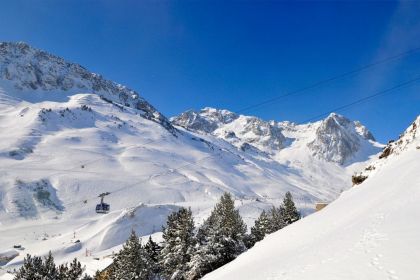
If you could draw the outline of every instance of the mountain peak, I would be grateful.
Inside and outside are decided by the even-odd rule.
[[[336,162],[340,164],[343,164],[354,156],[358,152],[360,151],[363,141],[367,141],[371,140],[374,141],[374,138],[370,131],[358,121],[352,121],[341,115],[332,112],[328,117],[321,121],[316,131],[314,140],[309,143],[308,146],[311,150],[314,156],[326,159],[328,161]]]
[[[159,123],[172,132],[174,132],[174,128],[168,120],[150,104],[140,96],[137,92],[122,85],[105,79],[100,75],[90,72],[85,68],[75,63],[68,62],[59,57],[38,49],[32,47],[26,43],[22,42],[4,42],[0,44],[0,79],[5,81],[14,88],[13,94],[22,99],[44,99],[49,100],[58,94],[63,97],[67,97],[69,94],[84,93],[93,93],[98,95],[105,101],[125,107],[130,107],[141,111],[141,115],[146,118]]]

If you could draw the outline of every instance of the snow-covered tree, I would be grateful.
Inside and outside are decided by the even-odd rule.
[[[251,241],[254,245],[257,242],[262,240],[266,235],[266,234],[270,233],[271,229],[271,221],[269,216],[266,212],[264,209],[258,218],[255,222],[254,226],[251,229],[251,233],[250,238],[251,236]]]
[[[266,233],[268,234],[271,233],[275,232],[281,229],[286,226],[283,215],[284,215],[284,210],[283,205],[282,205],[277,208],[273,206],[268,213],[268,215],[270,222],[269,227]]]
[[[56,280],[58,277],[58,270],[55,264],[54,259],[52,255],[51,251],[50,251],[47,257],[44,258],[44,262],[42,266],[42,276],[43,274],[45,278],[43,279],[48,280]]]
[[[283,206],[283,219],[285,223],[285,225],[288,225],[300,219],[302,217],[301,216],[294,203],[293,198],[290,192],[287,192],[284,198],[282,208]]]
[[[119,252],[114,260],[112,272],[109,279],[128,280],[137,280],[135,279],[143,280],[152,279],[153,275],[151,268],[152,268],[152,262],[148,256],[144,248],[142,247],[141,242],[136,234],[133,229],[130,236],[126,242],[123,246],[122,250]]]
[[[161,248],[157,243],[153,241],[153,240],[150,235],[148,241],[145,245],[144,248],[146,252],[146,253],[152,262],[152,271],[156,274],[160,273],[159,261],[159,257],[161,249]]]
[[[67,274],[67,279],[70,280],[76,280],[82,277],[83,271],[83,269],[80,262],[75,258],[70,264],[69,267]]]
[[[68,271],[69,269],[67,264],[63,264],[59,265],[57,270],[58,278],[59,279],[67,279],[68,275]]]
[[[20,280],[31,279],[38,280],[42,279],[42,273],[41,275],[42,265],[42,260],[40,257],[36,257],[36,256],[32,258],[31,255],[28,254],[24,259],[23,265],[20,268],[15,274],[14,280]]]
[[[188,279],[196,279],[200,278],[207,273],[214,270],[223,265],[233,260],[246,249],[244,242],[246,231],[246,226],[241,217],[238,210],[234,208],[234,201],[229,193],[224,193],[208,218],[198,232],[197,237],[199,245],[189,265]]]
[[[160,259],[159,263],[162,270],[162,274],[165,278],[174,280],[179,279],[186,279],[186,274],[188,270],[187,264],[190,262],[194,249],[195,244],[194,229],[194,224],[191,209],[181,208],[180,210],[169,215],[166,226],[163,230],[163,247],[160,254]]]
[[[31,257],[29,254],[24,260],[23,266],[16,272],[14,280],[29,280],[27,279],[36,280],[79,280],[82,276],[83,270],[80,263],[76,258],[70,265],[70,268],[67,264],[63,264],[57,267],[55,264],[54,259],[50,251],[48,256],[44,258],[44,262],[40,257]]]
[[[92,280],[94,279],[90,276],[86,274],[84,274],[84,276],[80,279],[83,280]]]

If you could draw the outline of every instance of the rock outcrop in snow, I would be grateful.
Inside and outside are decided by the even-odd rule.
[[[274,150],[278,150],[284,147],[285,138],[278,126],[273,122],[264,121],[256,117],[239,115],[227,110],[220,110],[212,108],[205,108],[198,112],[192,110],[185,112],[178,116],[170,119],[174,124],[185,128],[191,130],[202,133],[209,133],[220,138],[225,140],[241,149],[247,149],[252,147],[267,152]]]
[[[174,128],[166,118],[136,92],[124,86],[105,79],[100,75],[90,72],[82,66],[74,63],[68,62],[61,58],[41,50],[36,49],[23,42],[16,43],[4,42],[0,44],[0,79],[10,81],[14,88],[19,91],[31,91],[35,96],[35,92],[49,92],[56,91],[69,93],[82,92],[95,93],[108,102],[114,103],[119,106],[131,107],[141,111],[142,116],[148,119],[158,122],[170,131],[174,132]]]
[[[415,120],[400,136],[397,141],[391,141],[384,147],[382,152],[377,160],[373,162],[362,171],[357,173],[352,176],[352,180],[354,185],[358,185],[360,184],[370,177],[372,173],[376,173],[384,165],[385,165],[388,160],[408,150],[416,150],[420,151],[420,145],[417,146],[412,143],[415,142],[420,138],[420,115]]]
[[[323,159],[341,164],[345,163],[349,159],[350,159],[359,151],[363,141],[375,140],[370,131],[358,122],[353,122],[346,118],[338,114],[332,113],[327,118],[322,121],[316,131],[314,140],[308,144],[308,146],[314,155]]]

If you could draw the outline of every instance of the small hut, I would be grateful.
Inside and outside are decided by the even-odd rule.
[[[325,202],[319,202],[315,204],[315,210],[318,211],[322,210],[324,208],[329,204]]]

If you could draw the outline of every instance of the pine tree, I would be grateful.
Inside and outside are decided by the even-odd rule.
[[[301,218],[300,214],[297,209],[293,200],[293,198],[290,192],[287,192],[285,196],[283,201],[283,205],[282,205],[284,210],[283,217],[285,224],[288,225],[300,219]]]
[[[122,250],[119,252],[114,260],[112,272],[109,279],[128,280],[137,280],[135,279],[144,280],[151,279],[152,277],[151,265],[152,263],[143,247],[142,246],[140,241],[133,229],[130,236],[126,242],[123,246]]]
[[[156,274],[160,273],[159,260],[159,256],[161,249],[159,245],[155,242],[152,239],[150,235],[148,241],[144,247],[146,253],[152,262],[152,271]]]
[[[269,227],[266,233],[269,234],[277,231],[281,229],[286,226],[286,224],[284,220],[284,209],[282,205],[277,208],[273,206],[270,210],[268,214],[269,220],[270,222]]]
[[[162,269],[162,273],[165,278],[174,280],[179,279],[186,279],[186,273],[188,269],[187,265],[191,259],[195,245],[194,230],[194,221],[193,221],[191,209],[181,208],[180,210],[169,215],[166,226],[163,230],[163,237],[164,241],[160,256],[160,260],[159,264]]]
[[[83,273],[83,270],[80,262],[75,258],[70,264],[67,274],[67,279],[70,280],[76,280],[80,278],[78,277],[81,277]]]
[[[246,231],[246,226],[238,212],[235,208],[233,199],[229,193],[224,193],[221,198],[219,203],[217,203],[211,214],[200,229],[197,235],[199,245],[189,265],[190,269],[188,276],[189,279],[197,279],[225,264],[233,260],[246,249],[244,242]]]
[[[58,276],[58,270],[55,264],[54,259],[52,255],[51,251],[50,251],[47,257],[44,258],[44,262],[42,268],[42,272],[41,272],[44,277],[45,280],[57,280]]]
[[[63,264],[57,267],[55,264],[54,259],[50,251],[48,256],[44,258],[44,262],[41,257],[31,257],[29,254],[24,260],[23,266],[17,271],[13,280],[77,280],[82,276],[83,270],[80,263],[75,258],[69,268],[67,264]],[[88,279],[89,276],[85,275],[84,279]]]
[[[80,279],[83,280],[92,280],[94,279],[90,276],[86,274],[84,274],[84,276]]]
[[[41,275],[38,274],[39,268],[37,269],[35,266],[34,258],[33,258],[28,254],[24,259],[23,265],[20,268],[15,274],[14,280],[19,280],[32,279],[36,280],[41,279]]]
[[[67,264],[62,264],[58,266],[57,272],[58,276],[57,279],[68,279],[68,273],[69,269]]]
[[[270,233],[271,227],[271,222],[268,214],[263,210],[259,217],[255,222],[254,226],[251,229],[251,241],[254,245],[257,242],[262,240],[266,235],[266,234]]]

